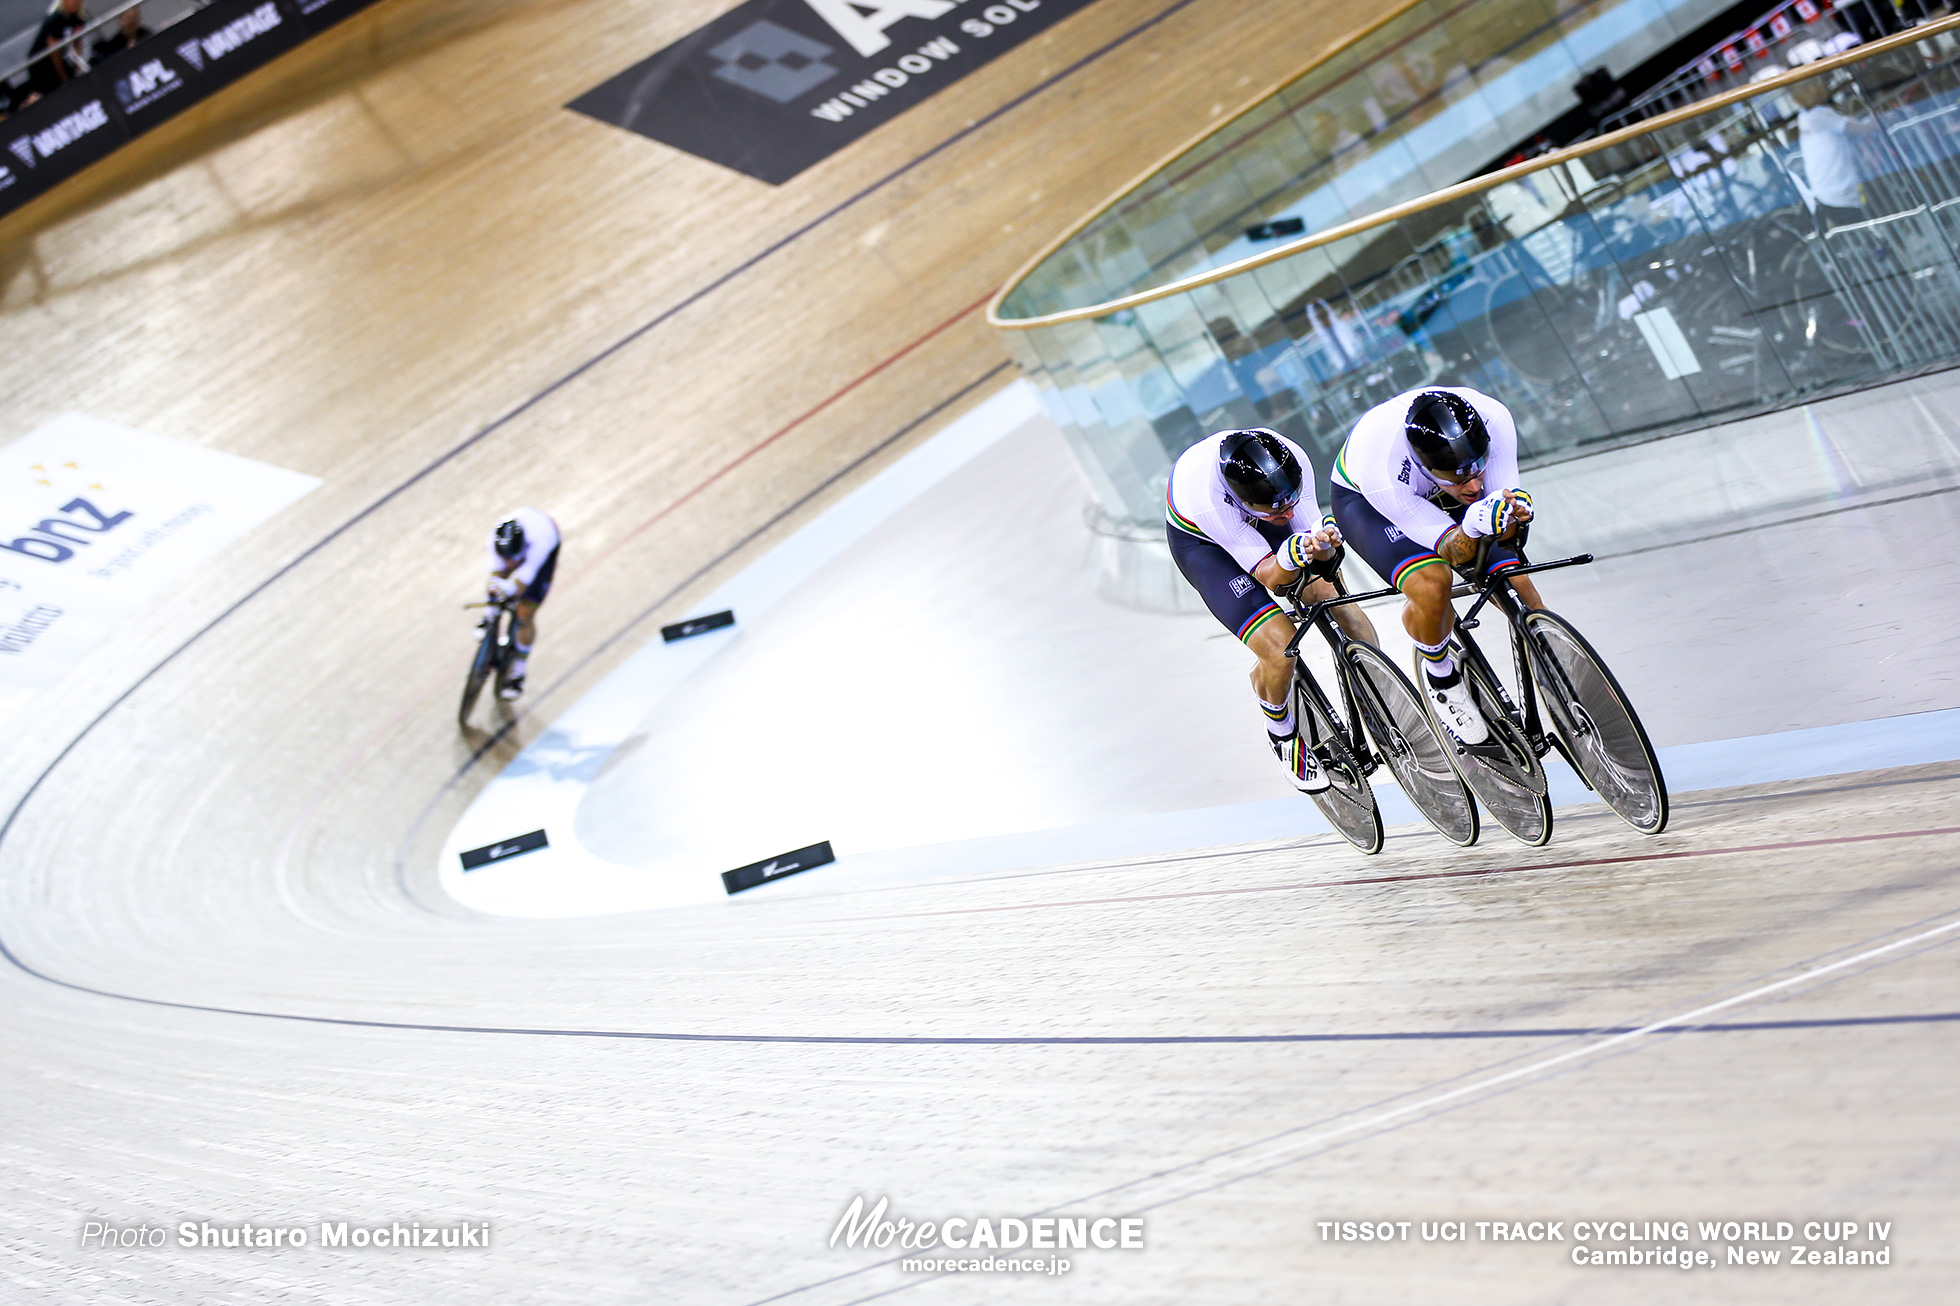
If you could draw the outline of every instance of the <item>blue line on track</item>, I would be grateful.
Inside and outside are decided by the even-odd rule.
[[[542,389],[414,473],[274,571],[143,673],[83,727],[34,779],[0,825],[0,847],[4,845],[22,811],[57,767],[112,713],[171,662],[287,575],[424,479],[637,340],[838,215],[1047,90],[1198,1],[1178,1],[1047,78],[743,261]],[[27,975],[79,991],[136,1002],[155,1000],[94,989],[50,977],[25,964],[0,936],[0,956]]]

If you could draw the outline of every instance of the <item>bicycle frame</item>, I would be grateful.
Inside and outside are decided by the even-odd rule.
[[[1371,775],[1384,763],[1374,748],[1387,742],[1373,739],[1359,706],[1344,654],[1346,647],[1357,642],[1331,618],[1332,608],[1398,594],[1393,587],[1354,595],[1339,594],[1334,598],[1317,602],[1303,609],[1298,606],[1298,595],[1312,574],[1305,572],[1301,580],[1277,592],[1296,625],[1296,633],[1283,652],[1294,661],[1295,677],[1338,733],[1352,736],[1335,742],[1345,746],[1364,776]],[[1309,629],[1318,629],[1327,640],[1334,655],[1335,674],[1341,690],[1343,713],[1334,713],[1316,677],[1299,657],[1299,644]]]
[[[1547,731],[1539,711],[1536,678],[1540,672],[1561,678],[1564,674],[1553,659],[1532,659],[1525,624],[1525,608],[1509,585],[1514,577],[1594,562],[1594,555],[1586,553],[1551,562],[1534,564],[1524,561],[1522,565],[1488,577],[1480,584],[1458,584],[1451,589],[1451,600],[1476,595],[1476,601],[1454,623],[1466,653],[1480,664],[1488,682],[1496,688],[1507,713],[1539,759],[1555,748],[1588,788],[1592,788],[1556,731]],[[1515,702],[1471,633],[1479,626],[1478,614],[1488,603],[1498,608],[1508,620],[1522,704]],[[1474,573],[1481,573],[1487,563],[1488,541],[1479,550]],[[1514,547],[1523,561],[1522,535]],[[1565,701],[1571,701],[1570,686],[1566,686]]]

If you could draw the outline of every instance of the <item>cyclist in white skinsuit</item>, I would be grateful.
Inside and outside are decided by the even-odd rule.
[[[1309,793],[1322,791],[1331,783],[1313,740],[1301,738],[1290,691],[1294,666],[1284,653],[1296,630],[1268,593],[1268,588],[1291,584],[1309,567],[1316,573],[1301,593],[1307,604],[1336,596],[1332,578],[1338,573],[1340,533],[1318,513],[1307,455],[1299,446],[1266,428],[1221,431],[1188,448],[1175,464],[1166,490],[1167,538],[1174,561],[1214,614],[1257,658],[1250,677],[1266,723],[1269,744],[1296,788]],[[1335,617],[1352,636],[1373,642],[1374,630],[1357,608],[1336,608]]]
[[[1403,619],[1423,665],[1426,695],[1445,727],[1462,743],[1477,744],[1488,738],[1488,725],[1470,695],[1446,643],[1456,615],[1448,597],[1455,578],[1451,568],[1474,563],[1483,537],[1495,537],[1486,563],[1485,576],[1523,565],[1517,551],[1502,544],[1533,518],[1530,496],[1519,486],[1515,419],[1501,402],[1471,389],[1438,387],[1400,394],[1363,414],[1337,457],[1331,479],[1333,514],[1347,543],[1408,600]],[[1521,601],[1533,609],[1544,606],[1530,577],[1518,576],[1510,582]]]
[[[516,597],[516,627],[513,637],[515,655],[500,697],[514,701],[523,691],[529,655],[536,639],[535,617],[553,582],[561,538],[559,528],[549,515],[534,507],[522,507],[493,527],[486,542],[491,575],[487,590],[494,600]]]

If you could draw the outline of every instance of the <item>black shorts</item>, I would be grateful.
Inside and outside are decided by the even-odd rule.
[[[542,604],[548,595],[552,584],[559,555],[560,546],[555,545],[527,588],[518,597],[519,601],[535,604]]]
[[[1166,523],[1166,531],[1172,557],[1185,579],[1196,589],[1215,618],[1243,642],[1282,611],[1270,595],[1222,546]],[[1292,533],[1288,528],[1261,522],[1253,522],[1262,537],[1276,547]]]
[[[1331,487],[1332,511],[1346,544],[1354,549],[1378,575],[1400,590],[1406,577],[1431,566],[1446,566],[1442,558],[1427,546],[1410,539],[1375,509],[1363,494],[1338,484]],[[1511,545],[1493,544],[1488,557],[1486,576],[1520,565],[1522,561]],[[1447,513],[1458,522],[1469,505],[1458,505]]]

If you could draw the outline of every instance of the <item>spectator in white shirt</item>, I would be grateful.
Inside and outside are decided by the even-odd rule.
[[[1806,80],[1791,88],[1791,95],[1799,109],[1797,120],[1800,146],[1807,182],[1817,202],[1816,215],[1820,224],[1832,228],[1864,220],[1861,171],[1858,163],[1856,139],[1873,133],[1877,127],[1871,120],[1849,118],[1830,105],[1829,75]]]

